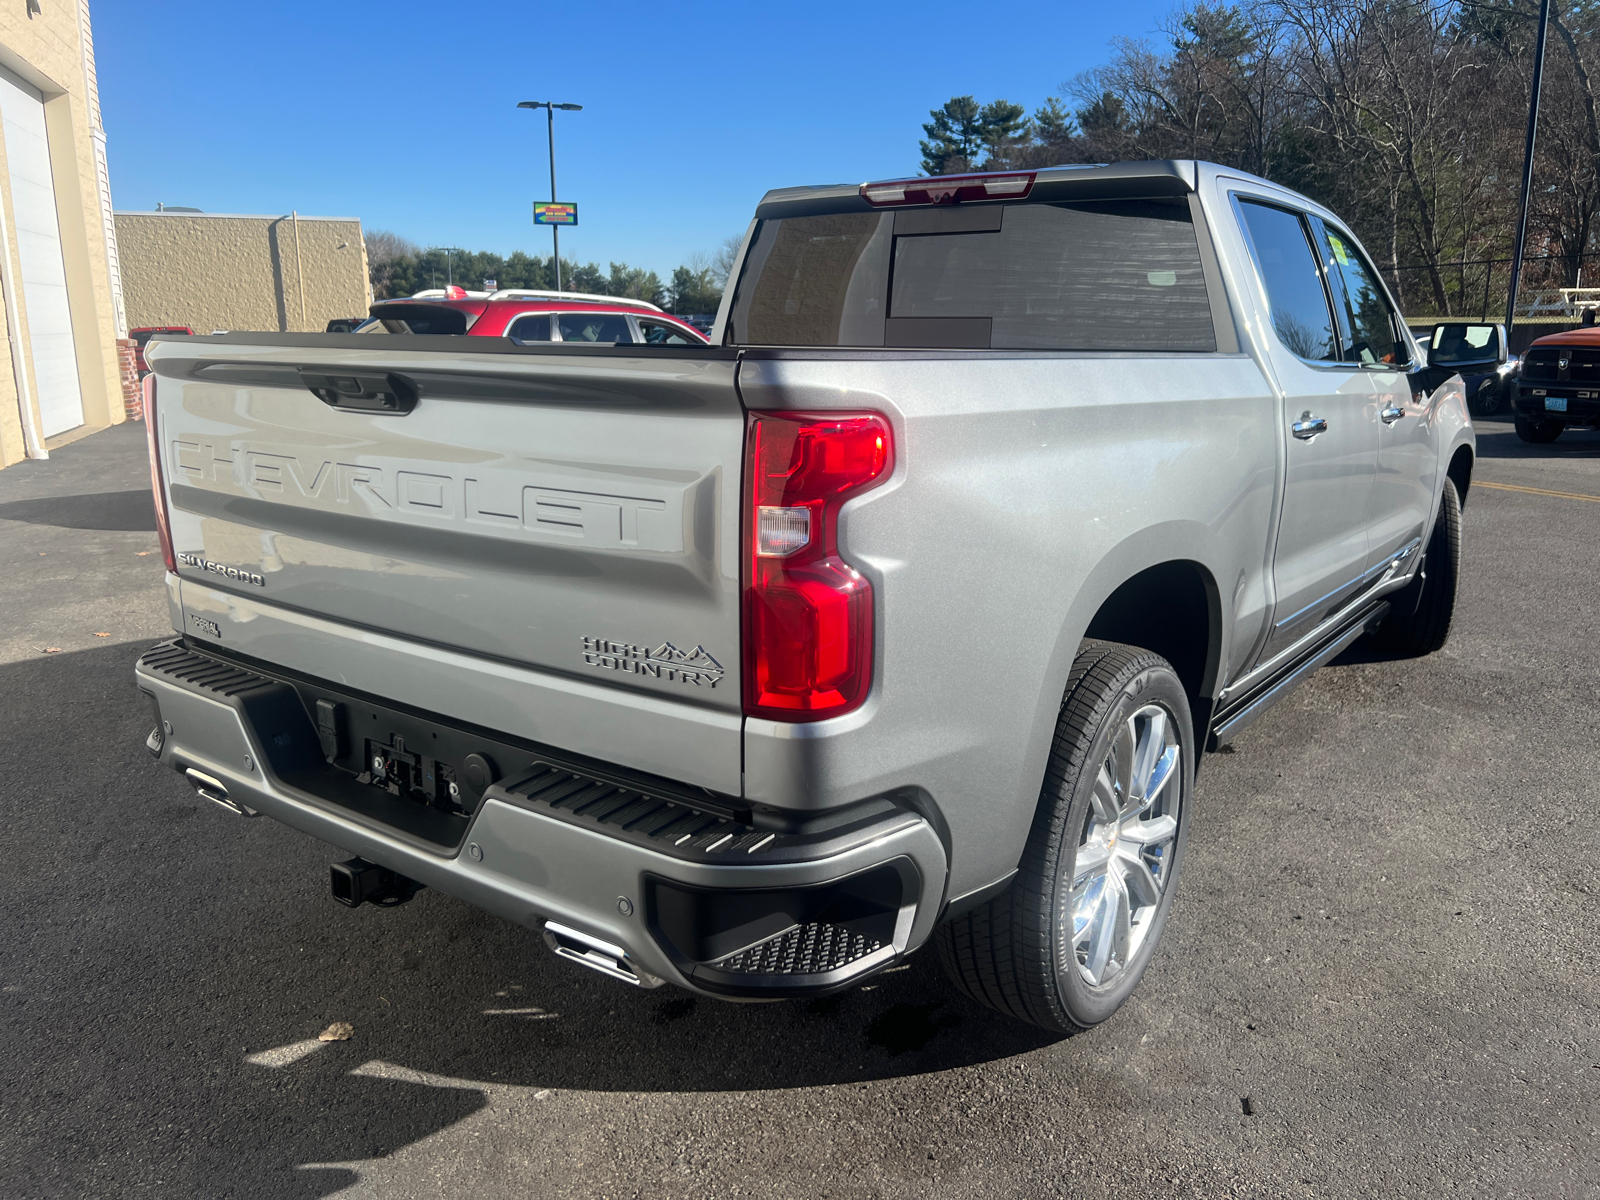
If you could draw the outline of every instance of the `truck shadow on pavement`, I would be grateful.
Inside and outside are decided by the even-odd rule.
[[[1483,459],[1560,459],[1600,457],[1600,431],[1566,431],[1554,442],[1543,446],[1524,442],[1517,436],[1513,424],[1508,420],[1479,419],[1474,422],[1478,456]]]
[[[71,529],[105,531],[156,532],[157,526],[152,494],[148,488],[135,490],[35,498],[0,503],[0,521],[16,521]]]
[[[342,909],[328,896],[327,863],[345,854],[271,821],[239,819],[200,799],[142,749],[153,716],[133,684],[132,665],[148,643],[126,643],[0,665],[9,736],[0,740],[0,845],[11,868],[0,875],[5,1004],[13,1035],[0,1040],[0,1059],[17,1116],[0,1169],[0,1193],[122,1195],[157,1182],[165,1194],[322,1196],[355,1178],[343,1164],[386,1155],[468,1118],[500,1087],[605,1092],[725,1092],[833,1085],[940,1071],[1029,1052],[1055,1039],[975,1007],[947,985],[931,950],[856,990],[828,999],[745,1006],[697,999],[676,989],[634,990],[551,956],[537,935],[431,891],[396,909]],[[354,1026],[351,1039],[321,1044],[316,1035],[337,1020]]]

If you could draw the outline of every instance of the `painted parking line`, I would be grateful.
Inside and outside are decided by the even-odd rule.
[[[1600,503],[1600,496],[1544,489],[1478,480],[1474,480],[1471,486],[1480,487],[1553,497],[1564,498]]]

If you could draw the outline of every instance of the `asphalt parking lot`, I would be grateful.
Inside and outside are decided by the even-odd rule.
[[[930,953],[854,992],[822,1002],[742,1007],[628,988],[552,958],[534,935],[430,891],[395,910],[341,910],[328,896],[327,863],[343,854],[278,825],[228,816],[146,757],[147,708],[131,682],[135,658],[168,628],[140,426],[119,426],[0,473],[0,914],[0,1195],[11,1197],[1039,1197],[1595,1197],[1600,1180],[1600,433],[1569,434],[1550,447],[1524,447],[1504,422],[1481,422],[1479,471],[1465,511],[1466,571],[1451,642],[1433,658],[1396,662],[1353,651],[1203,766],[1184,879],[1165,942],[1134,1000],[1099,1030],[1058,1041],[1004,1022],[956,996]],[[335,1020],[354,1026],[349,1041],[314,1041]]]

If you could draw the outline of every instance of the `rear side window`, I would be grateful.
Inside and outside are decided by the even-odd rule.
[[[729,317],[732,341],[748,344],[930,347],[1054,350],[1215,351],[1216,340],[1197,240],[1186,201],[1124,200],[1086,203],[986,205],[778,219],[764,222],[752,246]]]
[[[634,339],[625,316],[613,314],[583,313],[564,313],[557,316],[561,340],[567,342],[610,343],[632,343]]]
[[[736,343],[811,346],[882,346],[885,298],[894,214],[856,213],[765,220],[749,252],[733,307],[732,338]]]
[[[460,310],[423,304],[411,305],[386,304],[374,307],[373,312],[391,332],[416,334],[457,335],[465,334],[469,325],[468,314]]]
[[[1253,245],[1253,251],[1267,297],[1274,331],[1286,347],[1301,358],[1313,361],[1340,361],[1328,300],[1307,233],[1300,215],[1276,207],[1243,200],[1238,204]]]
[[[548,342],[552,340],[550,315],[546,313],[526,315],[518,318],[508,331],[507,336],[518,343],[537,342]]]

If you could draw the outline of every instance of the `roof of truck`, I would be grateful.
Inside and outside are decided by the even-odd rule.
[[[1103,164],[1068,164],[1028,171],[979,172],[961,176],[930,177],[862,183],[845,183],[777,189],[767,192],[757,208],[756,217],[797,216],[808,212],[881,211],[864,198],[862,189],[902,182],[919,191],[937,183],[1001,176],[1033,175],[1029,199],[1056,200],[1084,200],[1128,196],[1130,185],[1136,185],[1142,195],[1183,195],[1197,190],[1200,164],[1194,160],[1146,160]],[[992,200],[1008,198],[998,194]]]

